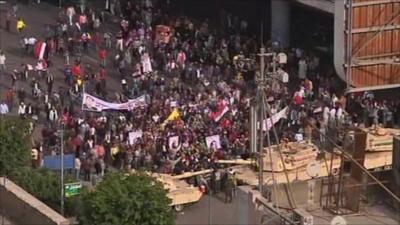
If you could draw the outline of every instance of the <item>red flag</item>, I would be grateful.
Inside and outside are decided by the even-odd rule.
[[[217,111],[213,112],[211,112],[210,117],[216,122],[218,122],[224,115],[228,110],[229,112],[229,109],[228,104],[224,103],[222,103],[218,104],[218,106]]]
[[[39,58],[42,47],[43,41],[40,41],[40,40],[36,42],[34,49],[34,54],[36,58]]]

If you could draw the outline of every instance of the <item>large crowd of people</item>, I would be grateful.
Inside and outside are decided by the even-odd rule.
[[[19,68],[6,68],[6,54],[0,50],[0,73],[10,72],[11,84],[0,105],[0,114],[10,114],[15,107],[20,118],[29,118],[32,131],[42,126],[41,137],[34,142],[35,158],[39,160],[45,155],[58,154],[60,150],[58,131],[63,128],[65,135],[65,154],[75,154],[76,177],[88,180],[95,174],[102,176],[106,171],[114,169],[143,169],[165,173],[175,174],[217,167],[216,159],[251,158],[250,145],[249,113],[257,88],[258,55],[261,41],[249,33],[246,20],[234,19],[229,14],[217,23],[174,14],[168,1],[134,0],[127,1],[109,0],[104,10],[99,11],[86,5],[64,7],[60,12],[54,27],[49,26],[45,37],[31,37],[24,29],[26,22],[19,18],[17,26],[26,53],[38,58],[37,65],[22,64]],[[386,126],[394,126],[399,123],[399,103],[376,100],[371,92],[346,98],[341,90],[335,87],[335,74],[322,68],[318,54],[298,48],[284,49],[276,42],[264,42],[267,52],[279,52],[277,60],[279,79],[272,80],[268,89],[268,102],[271,107],[270,116],[289,106],[288,115],[278,123],[280,137],[294,141],[312,137],[314,130],[325,134],[330,127],[345,124],[369,126],[380,123]],[[121,103],[142,96],[146,96],[146,104],[130,110],[109,110],[98,112],[81,110],[83,92],[108,102]],[[61,75],[50,68],[59,66],[52,62],[55,57],[62,58],[66,64]],[[98,61],[94,66],[84,62],[83,57],[94,51]],[[56,76],[62,76],[65,83],[61,89],[53,89]],[[30,92],[21,87],[20,83],[30,83]],[[112,87],[110,80],[119,80],[118,87]],[[266,66],[272,63],[271,58],[266,58]],[[211,143],[206,140],[214,136]]]

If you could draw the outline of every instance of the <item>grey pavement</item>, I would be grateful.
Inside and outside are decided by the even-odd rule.
[[[211,221],[211,224],[218,224],[231,225],[238,224],[239,219],[237,215],[236,202],[237,200],[234,198],[232,203],[224,204],[224,195],[225,194],[221,193],[216,196],[211,197],[208,195],[203,196],[200,201],[191,205],[185,206],[184,210],[177,215],[177,225],[203,225],[210,224],[209,221]],[[211,215],[211,220],[209,219]]]
[[[0,225],[14,225],[17,224],[13,222],[1,214],[0,215]]]
[[[239,224],[240,218],[239,219],[238,204],[243,204],[234,198],[232,203],[228,204],[224,204],[224,196],[222,192],[216,197],[212,197],[211,202],[208,195],[203,196],[199,202],[186,206],[182,212],[178,213],[176,223],[178,225],[205,225],[209,224],[216,225],[234,225]],[[360,212],[356,214],[346,215],[342,216],[346,221],[348,225],[396,225],[400,224],[400,215],[387,207],[386,205],[380,204],[365,206]],[[314,225],[330,225],[334,215],[331,214],[321,209],[318,209],[309,213],[313,216]],[[267,224],[271,225],[280,224],[279,219],[272,215],[267,216]]]

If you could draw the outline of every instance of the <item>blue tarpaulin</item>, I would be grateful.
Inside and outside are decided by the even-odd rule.
[[[55,155],[57,156],[44,156],[44,167],[53,170],[60,170],[61,168],[61,156],[59,155]],[[74,154],[65,154],[64,157],[64,169],[74,169],[74,167],[75,159]]]

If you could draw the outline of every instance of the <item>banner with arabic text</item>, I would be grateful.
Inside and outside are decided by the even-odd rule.
[[[142,106],[146,104],[146,100],[144,95],[139,97],[135,99],[131,99],[126,102],[122,103],[113,103],[107,102],[86,93],[84,93],[83,98],[82,105],[82,109],[86,111],[90,111],[101,112],[101,111],[110,109],[113,110],[126,110],[131,111],[136,108]]]

